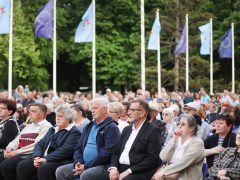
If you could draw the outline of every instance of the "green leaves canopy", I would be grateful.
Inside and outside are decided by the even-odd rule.
[[[185,20],[185,14],[189,13],[189,37],[190,77],[190,90],[197,89],[202,86],[209,88],[209,56],[201,56],[199,53],[200,43],[200,39],[198,27],[208,22],[210,18],[213,18],[214,71],[214,87],[216,92],[230,87],[231,81],[231,60],[219,60],[218,50],[221,36],[229,27],[232,21],[235,23],[235,27],[239,27],[240,7],[240,3],[236,0],[231,1],[203,0],[196,1],[194,0],[182,1],[177,5],[175,0],[145,0],[145,14],[146,46],[147,44],[155,15],[156,9],[159,8],[162,29],[161,34],[161,49],[162,83],[169,90],[173,90],[174,82],[174,64],[175,60],[174,51],[176,44],[176,39],[180,36]],[[96,44],[97,78],[97,90],[102,90],[108,87],[118,90],[133,89],[140,88],[140,1],[132,0],[98,0],[96,3],[96,33],[97,40]],[[34,22],[38,9],[45,4],[47,0],[32,1],[28,0],[21,1],[15,0],[14,6],[13,47],[13,88],[20,84],[27,84],[32,88],[42,90],[46,90],[52,87],[52,41],[50,40],[34,37]],[[91,43],[82,43],[78,44],[74,43],[74,34],[82,16],[91,2],[90,0],[57,0],[57,44],[58,90],[67,91],[76,91],[79,86],[87,86],[91,87],[91,72],[92,64]],[[156,51],[150,51],[146,50],[146,88],[152,91],[157,91],[157,56]],[[1,35],[0,38],[1,43],[0,48],[0,89],[7,89],[8,47],[8,35]],[[180,59],[180,63],[179,82],[180,90],[184,90],[185,82],[185,60],[183,55]],[[239,56],[239,39],[237,38],[240,34],[239,28],[235,28],[235,57]],[[176,19],[178,16],[180,20],[180,28],[176,30]],[[236,69],[240,66],[236,59]],[[236,70],[236,79],[240,73]],[[239,87],[238,81],[236,86]]]

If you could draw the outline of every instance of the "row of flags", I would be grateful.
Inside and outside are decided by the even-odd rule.
[[[35,31],[35,37],[43,37],[49,39],[53,38],[53,0],[49,0],[47,4],[40,9],[34,23]],[[92,42],[93,16],[93,7],[92,2],[91,4],[83,16],[81,21],[76,31],[75,36],[75,42]],[[0,34],[9,34],[9,27],[10,5],[10,0],[0,0]],[[210,55],[211,45],[210,47],[211,39],[210,37],[211,33],[211,28],[210,23],[208,23],[199,27],[201,39],[201,43],[200,54],[205,55]],[[220,58],[232,58],[232,33],[231,28],[221,37],[220,52]],[[161,26],[159,16],[156,16],[152,29],[148,44],[148,49],[153,50],[157,50],[159,47],[159,33],[161,30]],[[176,54],[186,53],[186,24],[185,24],[180,40],[177,45],[175,51]]]
[[[35,36],[37,37],[41,37],[45,38],[50,39],[53,37],[53,0],[49,0],[49,1],[44,7],[40,9],[38,14],[35,20],[34,26],[35,28]],[[78,27],[75,34],[75,42],[92,42],[93,36],[92,38],[93,20],[93,4],[91,3],[89,7],[85,13],[82,18],[82,20],[78,26]]]
[[[35,30],[35,36],[38,37],[42,37],[48,39],[54,38],[53,37],[53,10],[54,0],[49,0],[47,4],[45,4],[40,10],[39,8],[38,14],[35,20],[34,26]],[[75,42],[92,42],[93,17],[93,5],[92,2],[88,9],[83,16],[81,21],[76,31],[75,36]],[[10,8],[11,4],[10,0],[0,0],[0,34],[9,34],[10,12]]]
[[[207,23],[207,24],[200,26],[199,29],[201,33],[200,35],[201,41],[200,55],[210,55],[211,47],[211,27],[210,23]],[[232,58],[232,30],[231,28],[221,37],[220,50],[220,58]],[[159,38],[159,34],[161,30],[161,27],[159,17],[156,16],[155,21],[154,21],[150,37],[148,44],[148,49],[151,50],[158,50],[159,44],[158,46],[159,41],[157,41]],[[181,37],[175,49],[175,54],[187,53],[186,52],[186,35],[187,37],[186,30],[186,25],[185,23],[182,33]]]

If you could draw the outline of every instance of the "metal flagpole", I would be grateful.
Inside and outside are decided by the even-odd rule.
[[[145,34],[144,19],[144,0],[141,0],[141,86],[142,90],[146,91],[145,90]]]
[[[186,14],[186,91],[190,90],[189,89],[189,57],[188,42],[188,14]]]
[[[158,95],[162,94],[161,93],[161,63],[160,59],[161,61],[160,56],[160,31],[158,35],[159,35],[159,36],[157,55],[157,62],[158,76]],[[159,20],[159,9],[157,9],[156,15],[158,18]]]
[[[213,30],[212,23],[212,18],[210,18],[210,94],[213,95],[213,42],[212,44],[213,40],[212,42],[213,38],[212,39],[213,35],[212,37],[213,32],[212,34]]]
[[[234,47],[234,23],[231,24],[232,28],[232,93],[235,93],[235,62]]]
[[[12,96],[12,40],[13,24],[13,0],[11,0],[10,11],[10,23],[9,27],[10,25],[9,30],[9,56],[8,71],[8,98],[11,98]]]
[[[92,97],[94,100],[96,93],[96,33],[95,35],[96,30],[95,17],[95,0],[92,1],[93,5],[93,29],[92,33],[93,31],[92,38],[93,36],[92,43]]]
[[[53,32],[53,91],[54,95],[57,95],[57,69],[56,54],[57,53],[56,50],[56,6],[57,8],[56,3],[57,0],[54,0],[54,4],[53,9],[54,13]]]

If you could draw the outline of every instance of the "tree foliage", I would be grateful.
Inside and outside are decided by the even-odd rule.
[[[214,74],[214,91],[220,91],[226,88],[230,89],[231,83],[231,62],[229,59],[219,60],[219,50],[220,38],[229,27],[231,22],[235,22],[235,57],[239,56],[239,39],[240,31],[239,27],[240,7],[240,2],[236,0],[229,1],[209,0],[187,0],[179,1],[179,5],[176,4],[176,0],[145,0],[145,26],[146,48],[155,15],[156,9],[159,9],[162,29],[161,32],[161,61],[162,85],[169,90],[173,90],[175,73],[174,72],[174,65],[175,59],[174,50],[183,28],[185,21],[185,14],[189,13],[189,56],[190,64],[189,68],[190,90],[197,90],[202,86],[209,88],[209,56],[203,56],[199,54],[200,44],[200,39],[198,27],[209,22],[209,18],[213,18]],[[96,44],[97,90],[102,90],[108,87],[113,89],[130,90],[134,90],[140,87],[140,60],[140,1],[132,0],[96,0]],[[14,6],[13,47],[13,84],[14,88],[18,84],[27,84],[32,88],[46,90],[52,87],[52,41],[46,39],[34,37],[34,22],[38,9],[45,4],[48,0],[40,0],[36,1],[26,0],[15,0]],[[57,79],[58,90],[65,91],[73,91],[77,90],[79,86],[86,86],[91,87],[92,55],[91,43],[74,43],[74,35],[77,27],[84,13],[92,0],[57,0],[57,66],[58,70]],[[146,50],[146,88],[152,91],[157,91],[157,52]],[[0,47],[0,71],[1,89],[7,89],[8,61],[8,35],[1,35],[0,38],[1,43]],[[183,54],[180,58],[179,86],[181,91],[185,89],[185,57]],[[176,28],[176,21],[178,15],[180,22],[180,29]],[[240,65],[236,58],[235,67],[237,70]],[[240,73],[236,70],[236,82]],[[237,81],[237,88],[240,84]]]

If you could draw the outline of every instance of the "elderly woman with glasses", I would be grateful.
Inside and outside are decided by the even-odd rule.
[[[49,129],[47,133],[36,145],[33,151],[32,158],[24,160],[19,163],[17,168],[17,172],[18,180],[32,180],[33,177],[37,175],[38,180],[56,180],[55,173],[56,170],[59,166],[73,162],[73,153],[76,145],[80,137],[80,132],[77,127],[73,123],[74,115],[69,106],[63,105],[56,108],[56,126]]]
[[[184,180],[191,180],[195,179],[198,180],[202,179],[202,164],[204,156],[204,146],[203,142],[200,138],[196,137],[197,129],[197,125],[196,121],[193,116],[186,114],[180,115],[180,121],[177,129],[174,131],[172,139],[169,142],[162,150],[160,153],[160,157],[162,161],[166,163],[166,166],[159,169],[152,178],[152,180],[161,180],[170,178],[176,179],[180,178]]]
[[[16,122],[13,118],[13,114],[15,113],[16,109],[16,103],[13,101],[6,99],[0,99],[0,152],[3,152],[7,145],[18,135],[19,131],[18,126]]]
[[[209,169],[209,175],[215,178],[219,178],[221,180],[239,180],[240,178],[240,130],[238,130],[236,137],[236,143],[237,147],[230,147],[225,149],[221,152],[219,156],[219,160],[214,163],[213,167]]]
[[[125,127],[130,125],[126,122],[121,120],[120,118],[123,112],[124,106],[123,107],[122,103],[118,102],[110,102],[108,105],[108,113],[109,115],[112,119],[114,121],[118,124],[119,131],[122,132]]]

